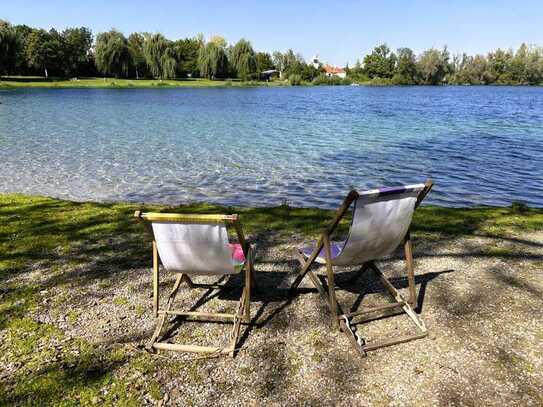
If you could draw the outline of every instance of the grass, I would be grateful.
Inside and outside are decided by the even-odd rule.
[[[192,79],[188,78],[184,79],[153,80],[147,79],[125,79],[103,78],[80,78],[77,80],[71,80],[62,78],[26,77],[11,76],[9,77],[2,77],[0,81],[0,89],[23,88],[131,88],[166,88],[189,87],[244,87],[267,86],[279,86],[287,84],[279,81],[265,82],[256,81],[244,82],[237,80],[226,80]]]
[[[286,205],[268,208],[234,208],[203,204],[196,204],[177,207],[127,204],[79,203],[43,197],[4,193],[0,198],[0,324],[0,366],[10,366],[14,373],[5,377],[0,368],[0,405],[30,405],[34,404],[69,405],[138,405],[145,393],[155,400],[161,397],[160,385],[157,381],[144,382],[142,378],[130,382],[125,379],[135,372],[151,374],[159,369],[154,360],[146,355],[131,357],[119,343],[106,346],[92,345],[80,339],[65,337],[62,331],[50,324],[38,322],[32,316],[38,314],[43,300],[43,293],[59,287],[69,288],[84,281],[95,281],[107,284],[107,277],[102,274],[105,269],[111,274],[131,268],[148,266],[150,241],[142,225],[131,218],[135,209],[159,211],[181,211],[191,213],[239,213],[246,233],[254,238],[267,239],[271,233],[284,237],[313,238],[325,227],[333,216],[333,211],[307,208],[292,208]],[[430,239],[453,238],[473,235],[485,237],[517,236],[521,240],[523,231],[543,230],[543,210],[517,206],[507,208],[483,207],[468,209],[459,209],[425,206],[416,211],[413,229],[415,237]],[[497,257],[510,255],[506,247],[487,250],[484,255]],[[74,280],[73,271],[81,265],[87,265],[82,280]],[[67,314],[68,322],[74,323],[80,316],[74,312]],[[120,296],[112,301],[119,305],[126,304],[126,298]],[[52,300],[49,306],[61,307],[62,299]],[[344,232],[348,226],[347,220],[341,225]],[[139,308],[134,311],[141,315],[144,310]],[[41,279],[31,278],[37,272]]]

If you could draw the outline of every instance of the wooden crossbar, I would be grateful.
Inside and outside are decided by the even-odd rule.
[[[205,353],[229,353],[230,351],[229,349],[225,349],[218,347],[191,345],[175,344],[163,342],[155,342],[152,347],[159,350],[170,350],[186,352]]]
[[[182,223],[233,223],[239,220],[238,214],[229,215],[219,214],[191,214],[169,213],[158,213],[150,212],[146,213],[139,211],[135,211],[134,217],[143,219],[149,221],[158,221]]]
[[[396,302],[394,303],[384,304],[384,305],[368,308],[359,309],[359,310],[352,312],[346,313],[341,316],[338,316],[338,320],[344,316],[350,318],[355,316],[383,311],[396,308],[403,307],[404,303],[402,302]]]
[[[157,312],[160,316],[162,314],[173,315],[191,317],[195,318],[210,319],[234,319],[236,316],[236,314],[220,313],[199,312],[193,311],[189,311],[167,310],[161,310]]]

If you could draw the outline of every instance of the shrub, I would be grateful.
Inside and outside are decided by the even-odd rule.
[[[301,75],[295,74],[290,74],[288,80],[291,86],[300,86],[302,83],[302,79]]]
[[[528,212],[529,212],[529,206],[525,203],[521,201],[513,201],[511,205],[512,212],[516,214],[524,214]]]
[[[340,78],[336,76],[327,76],[324,74],[322,74],[313,79],[312,84],[315,85],[349,85],[353,82],[348,78]]]

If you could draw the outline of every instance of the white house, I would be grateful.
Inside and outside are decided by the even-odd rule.
[[[326,76],[336,76],[342,79],[346,77],[346,72],[344,68],[337,67],[328,65],[326,65],[322,68],[324,68]]]

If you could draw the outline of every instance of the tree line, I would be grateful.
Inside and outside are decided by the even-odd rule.
[[[461,84],[479,85],[498,84],[521,85],[543,85],[543,48],[536,46],[530,46],[523,44],[515,51],[498,49],[487,54],[471,56],[466,54],[451,56],[446,46],[440,50],[433,48],[425,51],[417,56],[410,48],[401,48],[395,53],[385,44],[374,48],[370,54],[365,56],[362,64],[358,60],[353,68],[349,70],[349,76],[360,81],[370,80],[376,83],[408,85],[413,84],[425,84],[429,85],[448,84]]]
[[[316,84],[343,84],[351,81],[401,85],[420,84],[519,84],[536,85],[543,84],[543,51],[541,47],[522,45],[516,51],[499,49],[484,55],[451,55],[446,47],[440,50],[432,48],[417,55],[409,48],[401,48],[394,52],[385,44],[375,47],[370,54],[366,55],[351,68],[346,67],[347,79],[327,78],[322,67],[307,63],[301,55],[291,50],[284,52],[256,52],[249,41],[242,39],[232,45],[220,36],[214,36],[206,41],[202,35],[178,40],[170,40],[158,33],[132,33],[127,37],[116,29],[100,33],[94,37],[90,29],[85,27],[68,28],[62,31],[33,28],[26,25],[12,25],[0,19],[0,75],[34,75],[60,77],[92,76],[103,75],[119,78],[151,78],[162,79],[196,77],[215,79],[238,78],[243,81],[259,79],[261,72],[275,68],[293,84],[312,82]]]

